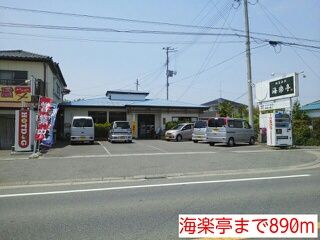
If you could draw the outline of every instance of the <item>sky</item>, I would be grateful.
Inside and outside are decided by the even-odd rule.
[[[245,39],[232,29],[244,30],[244,16],[243,3],[239,4],[233,0],[76,0],[44,0],[0,0],[0,6],[34,9],[49,11],[158,22],[212,27],[218,29],[204,29],[158,24],[150,24],[133,21],[117,21],[104,18],[90,18],[11,10],[0,7],[0,50],[19,49],[50,56],[59,64],[71,93],[64,97],[69,100],[105,96],[106,90],[134,90],[136,79],[139,79],[139,90],[150,92],[149,98],[166,98],[166,55],[163,47],[171,47],[176,50],[169,54],[169,69],[178,72],[169,81],[169,99],[201,104],[221,97],[247,104],[247,71],[245,53]],[[320,99],[320,49],[300,46],[278,45],[274,47],[263,40],[269,39],[320,47],[320,0],[251,0],[249,6],[250,35],[258,38],[251,41],[252,78],[254,83],[270,79],[287,73],[300,72],[300,93],[299,100],[304,104]],[[161,34],[130,33],[103,31],[80,31],[4,26],[3,23],[14,23],[111,29],[126,30],[161,31]],[[184,35],[162,34],[165,32],[191,32],[199,35]],[[275,34],[292,38],[281,38],[274,36],[258,35],[253,32]],[[311,39],[316,41],[301,40],[295,38]]]

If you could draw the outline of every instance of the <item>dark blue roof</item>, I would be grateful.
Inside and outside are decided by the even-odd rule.
[[[189,108],[208,109],[208,107],[197,104],[188,103],[179,101],[159,99],[155,99],[135,100],[110,100],[109,98],[105,97],[99,97],[101,98],[87,99],[77,101],[62,103],[61,105],[65,107],[153,107],[176,108]]]
[[[320,100],[314,102],[304,105],[304,107],[303,105],[301,109],[305,111],[312,110],[320,110]]]

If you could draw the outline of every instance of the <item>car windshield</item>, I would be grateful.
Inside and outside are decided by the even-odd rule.
[[[206,128],[207,126],[207,121],[197,121],[195,124],[194,128]]]
[[[172,128],[172,130],[181,130],[182,129],[184,125],[182,124],[178,124],[178,125]]]
[[[93,127],[93,123],[91,119],[82,118],[80,119],[74,119],[73,123],[73,127]]]
[[[208,122],[208,126],[211,127],[223,127],[225,125],[224,120],[223,118],[212,118],[214,119],[210,119]]]
[[[129,129],[130,127],[129,123],[127,122],[116,122],[115,127],[115,128],[120,129]]]

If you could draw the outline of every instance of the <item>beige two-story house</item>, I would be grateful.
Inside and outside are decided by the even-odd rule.
[[[15,111],[23,107],[31,108],[35,106],[31,103],[38,100],[36,100],[38,95],[45,96],[52,98],[55,103],[61,103],[63,100],[63,96],[66,91],[66,83],[58,63],[54,62],[52,57],[47,56],[20,50],[7,50],[3,51],[0,51],[0,149],[10,149],[14,142],[15,126]]]

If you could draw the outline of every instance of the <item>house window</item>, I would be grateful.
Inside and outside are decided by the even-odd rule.
[[[109,112],[109,122],[120,121],[126,121],[126,112]]]
[[[94,123],[106,123],[107,121],[107,112],[101,111],[90,111],[89,110],[88,115],[92,117],[94,121]]]
[[[195,122],[199,119],[196,117],[172,117],[172,121],[175,121],[187,123]]]
[[[28,78],[28,72],[26,71],[14,71],[4,70],[0,70],[0,85],[27,85],[26,81]]]
[[[59,84],[58,83],[57,81],[56,83],[56,93],[57,97],[61,98],[61,89]]]

